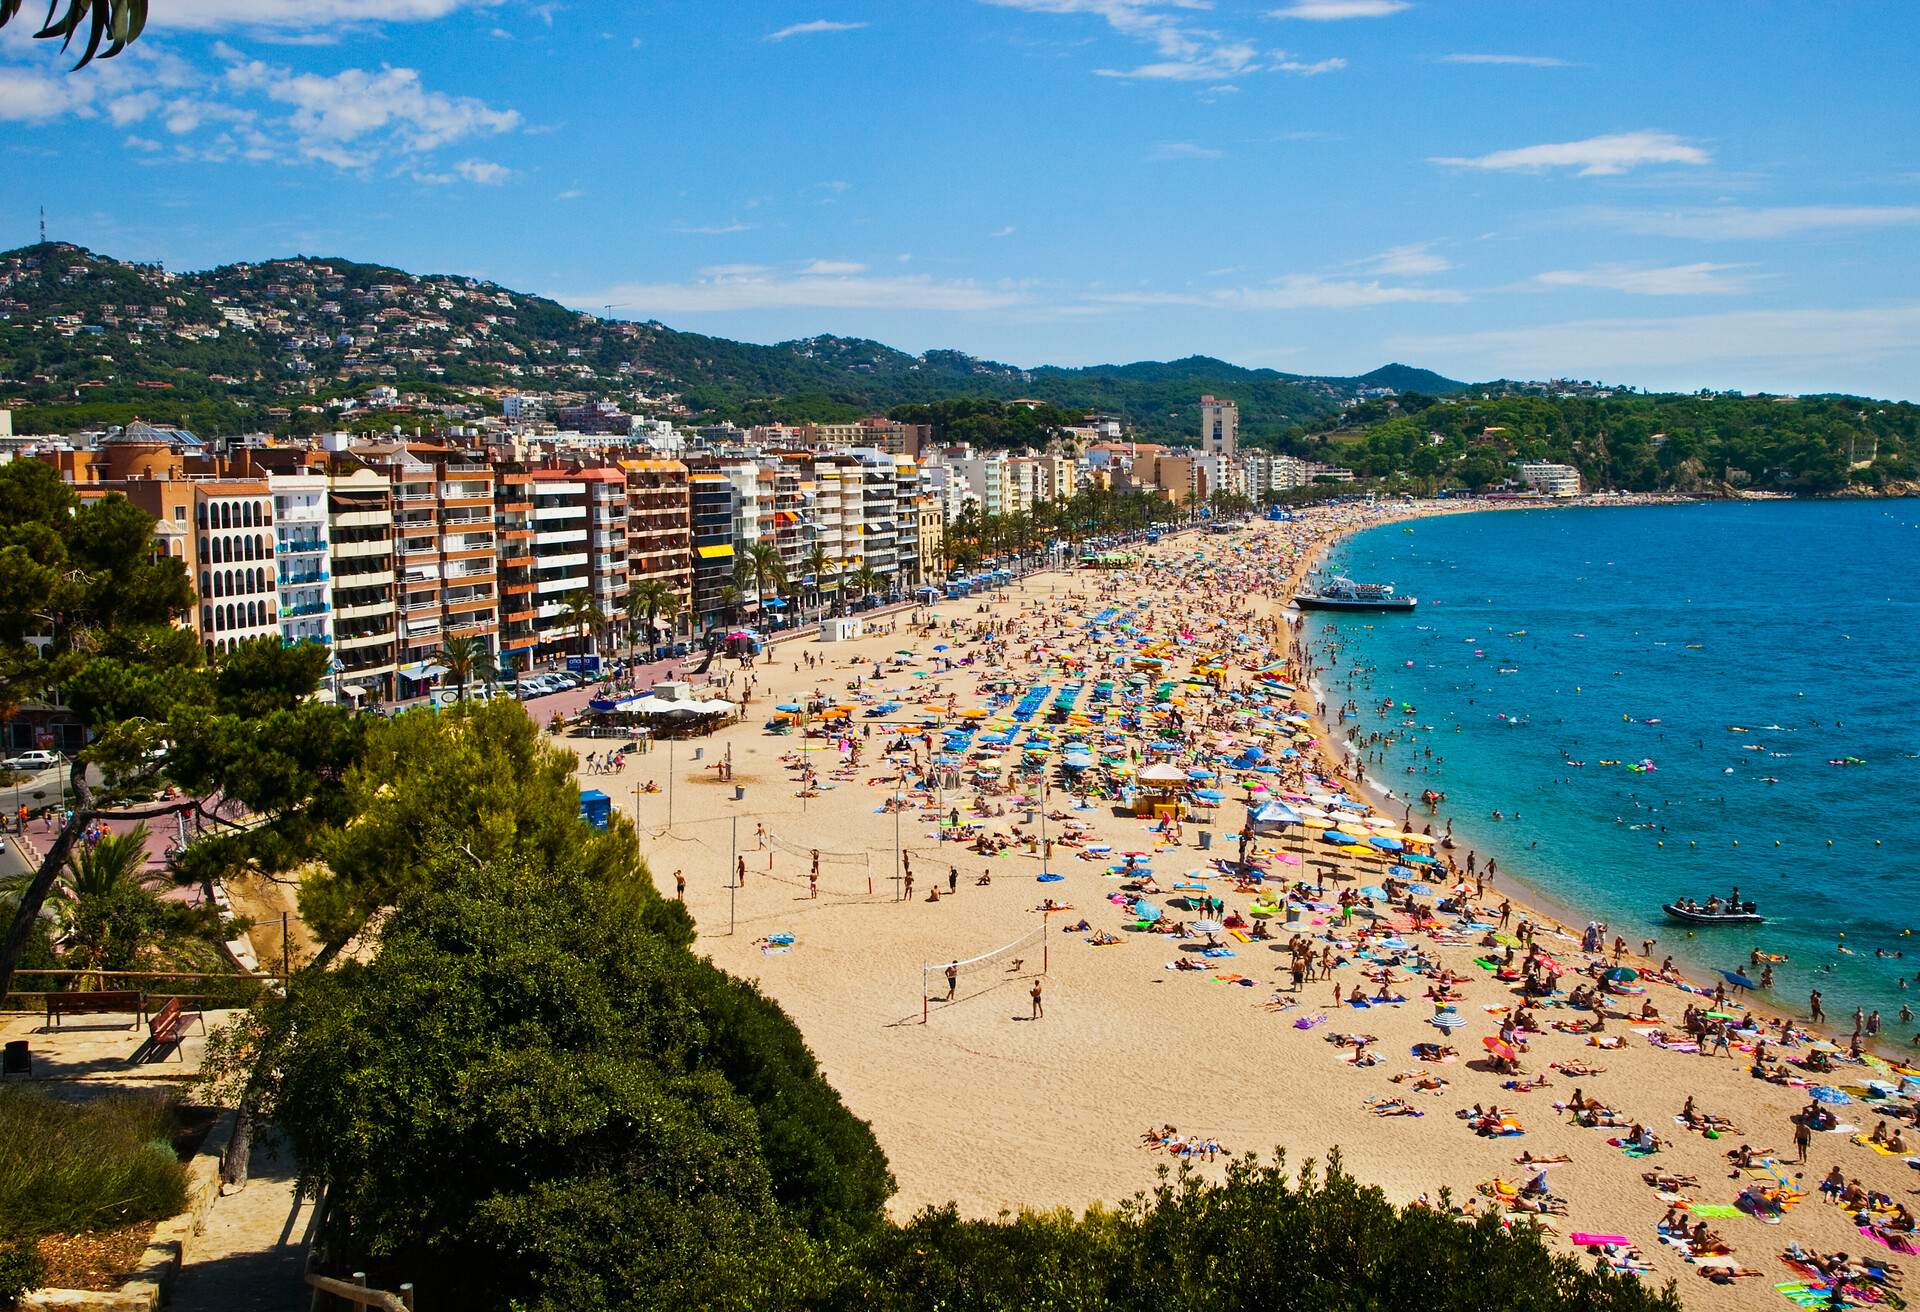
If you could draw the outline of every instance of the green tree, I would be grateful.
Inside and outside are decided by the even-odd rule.
[[[775,543],[762,541],[749,546],[745,560],[748,565],[752,586],[764,609],[770,596],[776,600],[782,597],[788,582],[787,568]]]
[[[568,594],[561,599],[562,616],[566,626],[574,631],[579,644],[578,653],[583,656],[587,653],[587,636],[606,623],[606,617],[596,604],[591,593],[583,589]]]
[[[361,751],[342,777],[341,823],[313,837],[321,863],[305,872],[299,897],[303,917],[323,943],[322,959],[330,959],[360,932],[370,918],[444,876],[451,867],[527,855],[551,862],[579,864],[658,919],[657,932],[680,939],[688,935],[684,912],[656,897],[631,826],[623,817],[605,832],[579,824],[573,755],[548,743],[519,704],[503,700],[457,707],[438,715],[417,711],[368,722]]]
[[[214,1074],[242,1046],[265,1055],[251,1076],[295,1148],[307,1183],[329,1190],[329,1248],[356,1266],[429,1285],[453,1306],[533,1309],[797,1306],[813,1240],[847,1244],[879,1227],[893,1183],[872,1132],[841,1105],[789,1020],[757,990],[700,960],[588,867],[528,851],[481,858],[456,850],[438,878],[400,896],[371,961],[299,976],[287,996],[215,1043]]]
[[[870,564],[863,561],[858,570],[854,572],[850,581],[853,587],[859,590],[863,598],[872,596],[886,585],[884,579]]]
[[[630,590],[628,604],[630,609],[637,612],[643,623],[649,652],[659,646],[657,621],[664,617],[670,619],[679,611],[679,597],[664,579],[648,578],[634,584]]]
[[[20,896],[0,951],[0,996],[10,988],[12,972],[78,836],[99,816],[101,803],[86,772],[97,763],[123,787],[136,787],[159,770],[146,754],[158,746],[176,709],[209,697],[198,640],[181,622],[193,597],[180,560],[165,554],[155,542],[152,519],[116,493],[82,504],[43,461],[17,460],[0,468],[0,717],[10,716],[23,700],[56,687],[86,746],[74,753],[67,771],[73,809]]]
[[[490,652],[484,640],[476,636],[461,636],[448,639],[437,652],[435,658],[455,687],[458,701],[464,703],[467,698],[467,689],[476,672],[485,668],[490,662]]]

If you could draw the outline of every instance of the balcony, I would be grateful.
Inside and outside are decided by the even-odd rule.
[[[316,539],[312,540],[291,540],[278,542],[275,549],[276,554],[283,555],[323,553],[329,551],[329,544],[323,540]]]
[[[327,582],[330,576],[326,570],[300,574],[283,572],[278,579],[278,587],[285,588],[303,586]]]

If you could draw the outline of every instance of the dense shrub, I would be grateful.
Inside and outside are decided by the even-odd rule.
[[[175,1120],[170,1102],[148,1096],[110,1096],[76,1104],[55,1100],[35,1088],[0,1087],[0,1240],[30,1238],[53,1233],[74,1233],[169,1216],[181,1210],[185,1200],[185,1171],[170,1144]]]
[[[435,1300],[464,1307],[639,1308],[754,1307],[794,1301],[813,1237],[849,1237],[877,1229],[892,1184],[872,1133],[839,1103],[791,1024],[773,1004],[647,926],[644,908],[610,904],[597,878],[529,861],[469,868],[397,908],[383,930],[378,958],[305,979],[265,1018],[285,1040],[273,1047],[277,1114],[312,1181],[328,1185],[333,1250],[433,1289]]]
[[[19,1243],[0,1247],[0,1309],[13,1309],[21,1296],[41,1287],[45,1282],[47,1273],[45,1263],[32,1243]]]

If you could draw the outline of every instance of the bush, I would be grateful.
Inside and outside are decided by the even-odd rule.
[[[9,1246],[0,1246],[0,1308],[13,1309],[22,1295],[41,1287],[45,1282],[47,1273],[44,1261],[32,1243],[23,1243]]]
[[[384,925],[377,959],[297,980],[286,1001],[261,1010],[276,1122],[290,1137],[310,1182],[329,1187],[328,1257],[434,1288],[438,1300],[465,1307],[669,1309],[792,1306],[815,1239],[860,1236],[879,1228],[892,1182],[871,1131],[839,1102],[790,1022],[773,1003],[697,958],[674,936],[653,931],[645,904],[610,899],[605,881],[582,870],[524,860],[449,871],[439,887],[406,900]]]
[[[77,1233],[174,1215],[186,1204],[185,1170],[170,1145],[175,1123],[171,1104],[158,1098],[115,1095],[81,1103],[60,1102],[33,1088],[0,1088],[0,1240],[29,1239],[51,1233]]]

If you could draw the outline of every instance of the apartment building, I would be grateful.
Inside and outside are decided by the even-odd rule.
[[[324,471],[301,471],[265,475],[273,503],[276,526],[275,579],[278,592],[280,638],[286,646],[309,640],[331,648],[334,641],[330,581],[324,573],[332,550],[328,505],[328,478]]]
[[[664,584],[678,601],[673,618],[657,617],[655,633],[647,637],[647,646],[668,642],[689,632],[692,624],[691,513],[688,467],[680,460],[640,459],[619,462],[626,479],[628,580],[630,598],[636,595],[642,584],[656,580]],[[636,605],[632,618],[637,626],[646,621]]]
[[[1238,411],[1236,402],[1205,395],[1200,400],[1201,420],[1200,449],[1203,454],[1232,458],[1237,451]]]
[[[532,473],[520,466],[495,463],[494,520],[500,603],[499,657],[502,671],[530,672],[539,646],[535,569]]]
[[[279,586],[283,590],[305,588],[323,580],[329,583],[335,639],[334,682],[339,697],[361,704],[394,702],[398,692],[398,615],[394,551],[392,485],[386,476],[353,456],[337,456],[329,471],[327,497],[330,539],[327,557],[301,557],[280,562]]]
[[[962,501],[970,500],[976,503],[982,516],[996,516],[1008,513],[1006,492],[1007,462],[1003,452],[974,453],[969,449],[960,455],[948,457],[946,464],[964,487]]]
[[[709,462],[689,461],[689,495],[692,547],[691,571],[692,631],[702,634],[731,619],[728,600],[735,550],[733,535],[737,496],[734,483],[719,469]]]
[[[199,569],[200,635],[209,655],[231,651],[237,644],[258,638],[279,636],[278,606],[280,593],[275,568],[275,530],[269,486],[264,479],[209,479],[194,481],[194,521]]]
[[[530,501],[530,544],[533,656],[543,660],[591,650],[591,635],[583,635],[570,616],[569,598],[584,594],[603,615],[624,604],[626,569],[625,536],[625,473],[616,468],[545,467],[532,470],[526,486]]]
[[[588,516],[589,590],[595,610],[616,624],[625,621],[629,589],[628,502],[625,471],[614,463],[578,470],[585,489]]]
[[[1517,469],[1519,480],[1539,493],[1552,498],[1565,499],[1581,496],[1583,489],[1580,475],[1576,467],[1548,462],[1521,462]]]
[[[404,703],[431,695],[446,674],[438,654],[450,639],[471,637],[481,640],[489,658],[475,674],[482,674],[498,650],[498,596],[493,515],[493,470],[482,453],[424,444],[406,444],[395,441],[356,445],[352,453],[387,476],[392,487],[396,581],[397,700]]]

